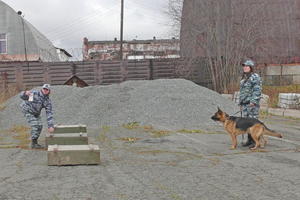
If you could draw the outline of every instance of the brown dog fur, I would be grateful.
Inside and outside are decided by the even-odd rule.
[[[224,112],[219,108],[218,107],[218,111],[210,118],[215,121],[219,121],[223,123],[225,130],[229,133],[231,137],[232,143],[231,149],[236,149],[237,145],[237,136],[241,134],[247,133],[251,134],[252,137],[255,142],[255,146],[250,150],[254,150],[263,145],[259,144],[261,139],[265,145],[266,141],[263,136],[263,134],[277,137],[282,138],[281,134],[271,130],[266,127],[263,123],[256,119],[252,118],[246,118],[236,117],[230,116]]]

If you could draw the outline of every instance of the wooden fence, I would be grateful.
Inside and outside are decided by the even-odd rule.
[[[0,69],[2,86],[5,87],[11,84],[15,84],[18,89],[32,88],[33,87],[40,86],[44,83],[49,83],[53,85],[64,85],[74,74],[89,85],[105,85],[122,82],[128,80],[151,80],[165,78],[184,78],[189,79],[199,84],[209,87],[211,83],[208,72],[204,72],[200,70],[202,62],[195,62],[192,64],[187,64],[187,61],[183,59],[164,59],[162,60],[154,60],[110,61],[80,62],[57,62],[53,63],[45,62],[0,62]]]

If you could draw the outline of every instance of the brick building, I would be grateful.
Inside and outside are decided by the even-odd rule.
[[[179,58],[180,46],[179,40],[174,38],[170,39],[156,39],[155,37],[151,40],[141,40],[123,41],[123,59],[133,60],[134,59],[147,59],[168,58]],[[120,43],[117,39],[110,41],[88,41],[88,39],[84,37],[83,44],[83,60],[119,60],[120,56]]]

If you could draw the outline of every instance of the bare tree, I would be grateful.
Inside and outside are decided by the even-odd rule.
[[[247,1],[240,0],[237,5],[233,0],[214,1],[216,0],[199,0],[185,5],[188,13],[184,15],[187,18],[183,19],[186,27],[181,29],[183,37],[181,39],[183,46],[186,45],[193,48],[188,48],[186,56],[191,56],[195,58],[204,57],[207,59],[207,66],[211,76],[213,89],[220,92],[227,92],[238,83],[237,79],[240,75],[241,72],[240,63],[243,59],[248,58],[255,51],[256,45],[263,34],[261,27],[264,20],[264,15],[265,3],[259,3],[253,4],[249,7],[249,3],[242,5]],[[190,5],[194,9],[188,9]]]
[[[280,0],[265,0],[261,1],[253,0],[224,0],[220,1],[214,0],[184,0],[183,4],[183,8],[175,6],[183,2],[180,0],[170,0],[169,9],[169,14],[178,28],[179,21],[181,25],[180,33],[182,56],[193,59],[197,59],[201,58],[205,59],[207,64],[199,66],[202,71],[208,71],[212,81],[212,88],[217,91],[222,92],[227,92],[238,87],[238,81],[241,71],[240,62],[247,58],[252,58],[259,62],[283,62],[281,60],[294,55],[295,50],[289,51],[296,48],[293,42],[293,34],[289,35],[285,31],[291,32],[295,31],[291,25],[292,12],[296,12],[296,2],[300,0],[287,0],[289,5],[285,5]],[[189,68],[193,68],[191,60]],[[284,7],[279,6],[284,5]]]

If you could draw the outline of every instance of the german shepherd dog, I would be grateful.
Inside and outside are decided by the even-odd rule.
[[[282,138],[282,135],[278,133],[267,128],[262,122],[257,119],[253,118],[246,118],[231,116],[224,112],[219,108],[218,107],[218,111],[211,117],[212,120],[222,122],[226,131],[230,134],[232,142],[232,145],[230,149],[235,149],[237,145],[237,136],[241,134],[247,133],[251,134],[252,137],[255,142],[255,146],[249,149],[254,150],[261,146],[260,144],[260,140],[263,140],[265,145],[266,141],[264,139],[263,134],[273,136],[280,138]]]

